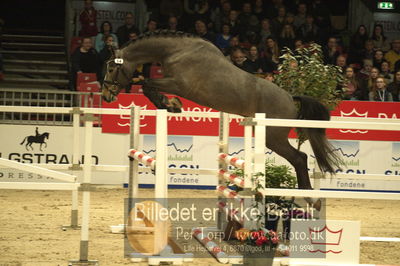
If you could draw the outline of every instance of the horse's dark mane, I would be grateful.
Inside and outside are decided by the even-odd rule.
[[[183,38],[195,38],[202,39],[202,38],[193,34],[180,31],[175,31],[167,30],[163,29],[165,30],[157,30],[153,32],[147,32],[140,35],[139,35],[137,40],[131,40],[122,45],[120,48],[121,49],[126,47],[133,43],[141,41],[141,40],[158,37],[164,37]]]

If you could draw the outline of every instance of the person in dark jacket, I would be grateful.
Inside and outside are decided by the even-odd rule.
[[[118,38],[118,42],[119,46],[121,46],[126,43],[129,39],[129,34],[133,32],[134,32],[138,35],[140,35],[140,30],[135,26],[134,21],[134,17],[132,13],[130,12],[126,14],[125,19],[125,24],[121,26],[117,29],[116,34]]]

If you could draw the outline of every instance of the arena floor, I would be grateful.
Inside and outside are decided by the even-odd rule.
[[[71,198],[71,192],[0,190],[0,265],[15,266],[28,266],[66,265],[66,260],[78,258],[80,231],[76,230],[61,231],[60,226],[69,222]],[[95,192],[91,193],[90,236],[89,254],[90,259],[98,259],[101,265],[124,265],[133,264],[123,257],[123,247],[124,243],[122,234],[111,234],[108,226],[123,223],[123,209],[126,190],[118,188],[100,188]],[[351,220],[361,220],[362,226],[361,236],[400,237],[400,214],[398,202],[388,201],[354,200],[337,199],[328,201],[327,213],[328,219]],[[400,264],[400,243],[376,242],[361,242],[361,263]],[[213,196],[213,192],[201,190],[169,190],[170,196],[188,198]],[[217,265],[216,261],[212,257],[208,259],[197,259],[190,265]],[[140,192],[142,196],[152,196],[152,190],[143,188]]]

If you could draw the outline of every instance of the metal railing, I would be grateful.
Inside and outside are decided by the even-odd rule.
[[[0,105],[13,106],[51,107],[90,107],[101,108],[101,93],[76,92],[61,90],[53,90],[21,89],[0,89]],[[0,123],[5,124],[25,124],[48,125],[72,125],[72,114],[58,114],[36,113],[35,112],[29,113],[0,112]]]

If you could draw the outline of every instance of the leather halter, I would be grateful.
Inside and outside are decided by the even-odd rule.
[[[113,85],[118,87],[119,88],[123,87],[122,86],[118,80],[117,80],[119,75],[120,69],[121,71],[121,73],[128,79],[129,79],[128,75],[125,73],[122,67],[123,63],[124,62],[122,58],[115,58],[114,60],[110,60],[106,63],[108,68],[108,64],[112,62],[114,62],[116,65],[116,73],[112,79],[113,80],[104,80],[103,82],[108,85]]]

